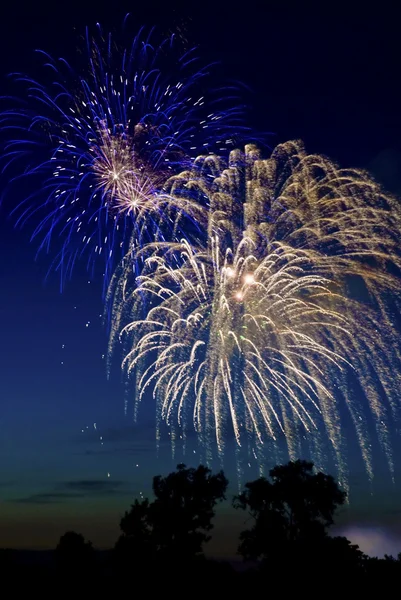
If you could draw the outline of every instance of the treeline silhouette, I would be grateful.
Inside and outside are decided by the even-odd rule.
[[[255,589],[267,591],[271,587],[279,587],[280,591],[308,591],[326,581],[326,593],[353,583],[369,585],[385,581],[386,585],[398,582],[401,575],[401,554],[396,558],[387,556],[382,559],[368,557],[345,537],[331,537],[328,532],[334,521],[335,511],[346,501],[346,495],[331,476],[314,470],[313,463],[300,460],[272,468],[269,479],[263,477],[246,484],[243,491],[233,499],[233,507],[245,513],[244,528],[240,535],[238,553],[248,568],[239,570],[230,564],[204,558],[204,547],[210,539],[216,504],[226,499],[228,481],[222,471],[214,475],[207,467],[188,468],[182,464],[166,477],[153,477],[153,500],[136,500],[120,521],[121,534],[112,551],[97,552],[79,533],[70,531],[62,535],[56,548],[43,564],[20,560],[19,551],[3,550],[0,555],[0,566],[3,580],[25,576],[30,580],[56,579],[66,587],[90,583],[93,589],[107,580],[130,589],[151,591],[169,590],[173,593],[181,588],[192,595],[207,591],[214,592],[218,586],[227,593],[245,593]]]

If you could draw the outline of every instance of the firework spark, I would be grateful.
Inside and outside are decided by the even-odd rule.
[[[164,212],[163,182],[172,175],[183,170],[197,154],[230,148],[234,131],[239,134],[244,127],[240,124],[242,110],[232,90],[219,91],[219,100],[202,96],[209,68],[195,69],[196,59],[193,50],[184,50],[179,40],[172,36],[158,44],[153,42],[155,35],[142,30],[126,48],[119,48],[110,35],[103,36],[99,27],[98,35],[92,38],[89,32],[78,49],[83,56],[82,75],[62,59],[55,60],[43,52],[46,72],[43,85],[23,75],[15,75],[23,88],[26,100],[14,100],[15,106],[1,113],[1,127],[11,135],[3,154],[3,169],[14,175],[14,185],[19,182],[22,187],[12,193],[26,193],[25,181],[29,178],[30,188],[37,190],[14,209],[20,225],[32,218],[36,224],[32,237],[40,237],[40,249],[56,249],[55,268],[60,270],[62,283],[70,275],[77,258],[86,255],[90,269],[100,255],[104,261],[106,287],[116,263],[126,254],[130,243],[143,244],[145,234],[152,240],[162,221],[168,230],[174,217]]]
[[[399,270],[401,265],[398,240],[401,222],[400,207],[363,171],[340,169],[325,157],[306,154],[301,143],[293,142],[278,146],[268,160],[261,160],[256,148],[248,145],[245,155],[232,151],[227,169],[216,159],[213,177],[194,181],[199,193],[209,197],[208,242],[202,246],[183,241],[149,245],[143,273],[133,281],[125,270],[114,298],[114,329],[111,341],[111,352],[118,332],[125,345],[124,369],[135,378],[136,407],[151,389],[157,401],[158,435],[162,421],[169,423],[174,440],[194,426],[210,460],[215,450],[223,454],[227,439],[233,436],[238,447],[244,447],[261,462],[285,441],[291,459],[299,456],[307,443],[316,464],[322,465],[328,448],[337,465],[341,480],[346,480],[345,438],[342,420],[351,417],[367,470],[372,477],[372,436],[374,432],[393,470],[390,421],[398,412],[399,377],[394,367],[401,357],[391,317],[392,309],[399,311]],[[191,188],[190,172],[187,183],[177,191]],[[145,308],[142,302],[145,295],[149,300]],[[203,163],[211,165],[210,156]]]

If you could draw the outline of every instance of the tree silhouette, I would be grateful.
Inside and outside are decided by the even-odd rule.
[[[128,549],[136,559],[140,556],[159,558],[166,562],[174,560],[187,561],[202,554],[203,546],[210,538],[208,534],[213,527],[212,522],[215,504],[224,499],[228,482],[222,471],[213,475],[209,469],[201,465],[196,468],[187,468],[181,463],[176,470],[165,477],[157,476],[153,478],[153,490],[155,498],[152,502],[145,500],[141,502],[136,501],[121,520],[120,527],[123,533],[116,545],[116,550]]]
[[[298,562],[315,548],[321,547],[327,538],[327,529],[332,524],[335,510],[344,503],[346,495],[338,486],[331,476],[313,472],[313,463],[298,460],[282,466],[277,466],[270,471],[270,481],[264,478],[247,483],[243,492],[234,499],[234,507],[248,511],[253,520],[253,527],[240,533],[240,543],[238,551],[244,558],[254,560],[263,559],[271,564],[281,560]]]
[[[136,499],[129,512],[126,512],[120,523],[120,528],[123,533],[119,538],[115,546],[114,553],[114,562],[117,569],[123,570],[133,563],[140,567],[149,563],[155,556],[151,535],[152,531],[149,516],[149,501],[146,499],[140,502]]]
[[[55,552],[56,558],[56,564],[59,570],[65,572],[68,576],[81,575],[87,573],[93,569],[95,561],[95,553],[93,548],[91,542],[85,540],[82,535],[72,531],[69,531],[61,536]]]

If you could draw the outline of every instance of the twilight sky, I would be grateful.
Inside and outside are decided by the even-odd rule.
[[[60,535],[70,528],[81,532],[98,547],[108,547],[117,539],[119,518],[134,497],[148,494],[153,474],[167,474],[176,465],[167,446],[156,453],[150,408],[144,408],[140,425],[136,426],[124,414],[124,388],[120,381],[117,364],[109,382],[105,372],[106,334],[102,324],[101,277],[89,278],[82,263],[61,295],[55,273],[45,279],[52,256],[41,255],[35,262],[36,243],[29,243],[30,226],[19,232],[8,215],[15,200],[9,198],[0,208],[0,547],[41,548],[54,547]],[[41,48],[56,56],[73,56],[75,35],[99,21],[106,30],[119,27],[125,14],[130,10],[137,25],[155,25],[166,32],[180,26],[206,62],[221,61],[226,78],[239,80],[251,88],[244,96],[251,107],[250,122],[256,129],[272,132],[270,144],[301,137],[310,151],[326,153],[344,166],[370,167],[392,191],[401,191],[401,93],[398,82],[401,63],[401,48],[395,11],[330,15],[326,6],[322,13],[292,12],[290,6],[262,8],[233,12],[233,3],[221,1],[219,11],[204,1],[194,8],[172,1],[156,13],[152,2],[135,10],[135,3],[117,0],[111,7],[89,0],[70,0],[68,11],[52,3],[23,1],[0,8],[0,38],[1,52],[0,95],[13,93],[5,76],[12,71],[31,71],[35,64],[34,49]],[[401,483],[399,458],[394,485],[384,466],[378,463],[373,486],[368,485],[358,453],[350,456],[351,480],[350,505],[341,511],[339,529],[371,554],[401,551]],[[243,523],[243,515],[235,515],[228,506],[220,507],[211,554],[233,555],[235,538]],[[236,492],[233,465],[227,464],[226,473],[234,480],[230,494]],[[196,454],[186,459],[187,464],[196,465]]]

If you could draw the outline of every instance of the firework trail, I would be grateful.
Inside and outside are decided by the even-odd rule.
[[[152,392],[157,404],[158,438],[163,420],[168,423],[174,443],[194,427],[210,461],[214,453],[222,454],[230,437],[261,464],[265,456],[274,457],[284,439],[290,458],[298,458],[307,447],[317,465],[323,465],[328,457],[336,463],[341,481],[346,481],[346,451],[343,419],[351,417],[369,476],[373,477],[372,456],[372,437],[378,440],[393,471],[390,422],[397,414],[400,379],[393,365],[399,365],[400,353],[391,315],[399,309],[400,270],[399,236],[401,217],[399,205],[384,194],[366,172],[339,168],[323,156],[308,155],[299,141],[279,145],[268,160],[261,160],[256,148],[248,145],[245,154],[234,150],[225,169],[220,160],[204,157],[204,166],[214,177],[193,178],[187,173],[187,183],[176,189],[175,194],[196,187],[200,195],[209,197],[207,245],[192,244],[187,241],[148,245],[143,274],[134,279],[128,271],[121,272],[119,284],[114,290],[114,323],[110,347],[112,353],[120,332],[125,351],[123,367],[135,380],[136,406]],[[149,299],[145,309],[142,304],[143,295]]]
[[[92,269],[99,256],[104,263],[106,289],[113,270],[132,244],[136,247],[144,242],[168,235],[175,220],[174,212],[180,211],[163,193],[163,183],[173,174],[181,171],[200,153],[227,151],[232,146],[234,131],[238,134],[247,129],[240,123],[242,110],[232,88],[221,90],[214,100],[207,81],[210,67],[198,69],[194,50],[187,51],[174,35],[157,44],[154,32],[147,33],[142,29],[127,47],[119,48],[110,35],[103,36],[100,28],[93,38],[88,31],[80,47],[82,72],[76,71],[63,59],[56,60],[44,53],[44,85],[18,73],[15,78],[22,87],[21,100],[13,99],[13,108],[2,111],[0,118],[2,127],[9,137],[2,159],[3,170],[14,175],[10,196],[33,190],[14,211],[21,226],[31,219],[34,224],[33,238],[40,238],[40,248],[56,254],[52,267],[60,271],[61,284],[70,276],[76,260],[83,255],[87,258],[88,268]]]

